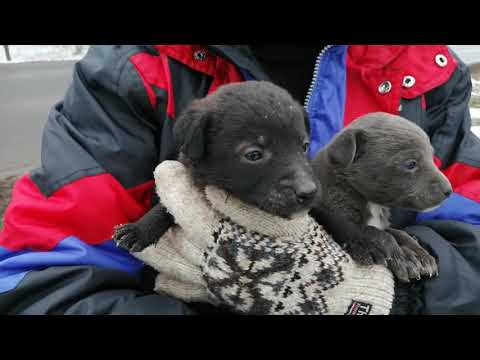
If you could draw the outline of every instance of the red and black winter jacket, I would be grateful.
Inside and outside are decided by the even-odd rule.
[[[0,237],[0,313],[57,313],[80,314],[123,313],[191,313],[191,308],[171,298],[151,293],[141,281],[142,264],[112,243],[111,236],[114,225],[136,221],[151,207],[153,196],[153,170],[159,162],[176,157],[171,128],[175,118],[192,99],[205,96],[224,84],[252,79],[269,79],[246,46],[146,45],[92,46],[85,58],[75,64],[72,82],[63,100],[52,108],[43,135],[41,167],[24,176],[16,183]],[[480,313],[480,141],[470,131],[471,124],[468,106],[472,86],[468,69],[446,46],[328,46],[320,56],[305,105],[311,121],[311,157],[340,130],[363,113],[378,111],[400,114],[421,126],[429,135],[434,146],[437,164],[451,181],[455,192],[439,209],[426,214],[398,213],[398,224],[408,225],[405,229],[429,247],[439,259],[440,277],[422,281],[422,313]]]

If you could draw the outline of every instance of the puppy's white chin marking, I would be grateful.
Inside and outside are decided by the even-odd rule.
[[[389,215],[390,214],[388,208],[384,206],[372,202],[368,202],[367,207],[370,214],[369,218],[367,220],[367,225],[375,227],[381,230],[388,228],[390,226]]]

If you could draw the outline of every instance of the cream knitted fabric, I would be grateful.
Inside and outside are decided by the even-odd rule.
[[[288,220],[269,214],[228,195],[224,190],[208,186],[201,192],[194,186],[187,170],[181,163],[174,161],[165,161],[156,168],[155,173],[158,194],[163,204],[173,216],[178,225],[171,228],[157,243],[134,255],[157,270],[156,291],[163,292],[186,301],[200,301],[225,306],[242,314],[389,314],[394,296],[394,283],[392,275],[385,267],[377,265],[365,267],[358,266],[307,213]]]

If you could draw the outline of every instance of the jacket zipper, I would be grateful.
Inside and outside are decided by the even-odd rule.
[[[326,45],[321,51],[317,58],[314,69],[312,82],[311,83],[305,99],[304,106],[305,110],[307,110],[313,91],[314,88],[318,77],[318,73],[321,62],[322,59],[324,55],[333,45]]]

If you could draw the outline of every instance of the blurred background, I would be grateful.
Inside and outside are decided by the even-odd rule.
[[[39,165],[42,128],[47,118],[50,107],[62,98],[71,80],[74,62],[83,57],[88,50],[89,45],[0,45],[0,179],[12,175],[21,174]],[[452,49],[467,63],[471,66],[473,86],[471,105],[471,112],[474,123],[474,130],[480,138],[480,45],[451,45]],[[2,192],[0,182],[0,193]]]

